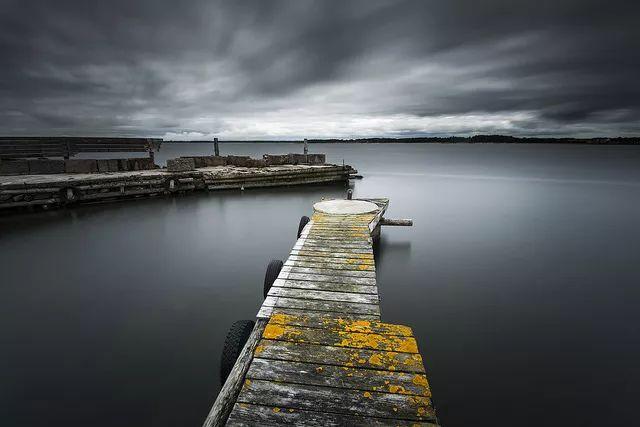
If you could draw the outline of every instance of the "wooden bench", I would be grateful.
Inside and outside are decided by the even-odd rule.
[[[137,138],[97,138],[75,137],[0,137],[0,159],[48,158],[55,157],[60,157],[67,159],[79,153],[131,152],[148,152],[150,158],[154,159],[154,151],[160,149],[161,139]]]

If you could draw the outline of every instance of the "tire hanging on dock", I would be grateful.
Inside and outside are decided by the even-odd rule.
[[[279,275],[284,263],[280,260],[271,260],[267,267],[265,275],[263,292],[264,298],[266,298],[273,284]]]
[[[224,384],[243,348],[251,334],[255,325],[255,322],[251,320],[240,320],[233,323],[227,334],[222,352],[220,366],[220,378],[221,384]]]
[[[310,220],[310,218],[306,216],[302,216],[300,220],[297,235],[297,239],[299,239],[304,228]]]
[[[60,189],[58,193],[59,195],[61,205],[66,205],[74,203],[78,201],[82,196],[81,192],[78,188],[74,187],[65,187]]]

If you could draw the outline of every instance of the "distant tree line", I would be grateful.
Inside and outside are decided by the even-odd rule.
[[[501,135],[475,135],[468,137],[457,136],[441,137],[423,137],[401,138],[367,138],[345,139],[309,139],[308,142],[313,143],[540,143],[591,144],[626,145],[640,145],[640,137],[588,138],[560,138],[520,137]]]

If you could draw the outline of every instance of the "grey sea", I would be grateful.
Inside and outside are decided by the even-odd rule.
[[[382,320],[412,326],[425,361],[439,415],[444,426],[633,426],[640,374],[640,147],[602,146],[467,144],[311,144],[311,152],[325,152],[330,162],[352,164],[365,178],[354,183],[354,197],[389,197],[391,202],[387,217],[415,219],[413,228],[384,228],[377,256]],[[253,319],[261,303],[264,272],[269,260],[285,258],[294,242],[300,216],[310,214],[312,203],[322,198],[344,198],[346,188],[339,185],[220,192],[0,216],[0,424],[4,426],[200,426],[219,390],[219,357],[227,329],[236,319]],[[287,143],[221,144],[222,155],[302,152],[301,144]],[[180,155],[213,153],[210,143],[165,143],[157,156],[158,162]]]

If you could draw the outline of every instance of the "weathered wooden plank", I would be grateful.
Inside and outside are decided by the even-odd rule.
[[[345,276],[311,273],[300,273],[295,271],[287,270],[287,274],[284,278],[294,280],[300,280],[331,283],[343,284],[366,285],[376,286],[376,282],[375,278],[367,277]]]
[[[302,238],[303,237],[309,239],[321,239],[326,240],[333,239],[337,240],[350,239],[350,240],[366,242],[372,235],[368,234],[363,236],[350,236],[346,233],[324,233],[320,230],[316,232],[312,229],[300,234]]]
[[[318,281],[288,280],[290,279],[277,279],[272,286],[277,286],[285,288],[316,290],[337,292],[341,292],[378,295],[377,286],[371,285],[342,284]]]
[[[367,236],[370,235],[368,226],[364,225],[351,224],[339,225],[332,225],[316,224],[314,223],[310,230],[318,232],[339,233],[359,233],[363,234]]]
[[[335,240],[331,241],[312,239],[305,237],[301,243],[307,246],[335,247],[351,248],[356,249],[368,249],[372,250],[372,242],[361,240],[346,241],[344,240]]]
[[[285,272],[307,274],[319,274],[329,276],[334,276],[338,277],[343,276],[353,277],[370,278],[375,278],[375,271],[365,271],[343,270],[338,270],[322,268],[312,267],[292,266],[286,265],[282,268],[281,272]]]
[[[394,324],[390,324],[377,321],[370,321],[356,320],[342,317],[333,317],[325,315],[312,315],[304,313],[298,313],[294,315],[290,315],[279,313],[274,313],[270,319],[270,323],[286,325],[325,329],[340,330],[350,332],[375,333],[385,335],[392,335],[409,337],[413,336],[411,328],[407,326]]]
[[[297,298],[314,300],[337,301],[357,303],[378,304],[379,300],[378,295],[368,294],[328,291],[290,288],[289,287],[272,286],[268,294],[270,296]]]
[[[247,380],[244,385],[238,397],[238,402],[273,406],[287,408],[311,410],[319,408],[330,408],[332,412],[353,415],[357,415],[425,421],[436,421],[435,415],[430,398],[418,396],[373,392],[363,392],[354,390],[293,384],[288,384],[258,380]]]
[[[319,212],[314,212],[311,219],[315,221],[315,222],[330,221],[359,220],[357,221],[370,221],[375,217],[375,213],[353,214],[339,215],[331,214],[327,214]]]
[[[284,264],[284,266],[297,267],[306,267],[324,269],[343,271],[354,271],[359,272],[364,271],[375,272],[375,266],[372,264],[368,264],[360,263],[358,259],[351,263],[325,262],[298,260],[289,258]]]
[[[422,421],[415,421],[370,417],[306,410],[240,403],[236,403],[227,425],[237,427],[284,425],[300,425],[316,427],[340,427],[349,426],[378,427],[391,425],[401,427],[437,427],[437,423]]]
[[[252,332],[244,346],[225,383],[222,387],[203,425],[205,427],[224,426],[240,391],[247,371],[252,360],[254,351],[261,337],[267,322],[266,320],[258,319]]]
[[[358,367],[412,373],[425,373],[422,358],[419,353],[405,353],[354,348],[318,345],[275,340],[262,339],[256,348],[254,356],[270,359],[314,363],[321,363],[339,366]]]
[[[305,250],[293,249],[290,253],[291,255],[302,256],[318,257],[341,258],[354,258],[374,260],[374,256],[373,253],[363,253],[356,251],[351,251],[345,250],[340,252],[336,251],[329,250],[325,251],[313,250]]]
[[[332,301],[306,300],[302,299],[268,296],[264,301],[263,305],[268,306],[284,308],[301,309],[339,313],[359,313],[379,316],[380,312],[378,304],[368,304]]]
[[[374,261],[371,257],[371,259],[355,257],[346,257],[342,258],[326,256],[320,256],[316,255],[314,256],[306,254],[303,255],[291,254],[288,259],[290,260],[297,261],[316,262],[323,263],[346,264],[351,265],[356,264],[358,265],[363,264],[370,265],[374,266]]]
[[[254,358],[245,378],[279,382],[361,390],[414,395],[427,397],[431,397],[431,391],[425,374],[412,374],[401,372],[387,371],[349,367],[274,360],[259,358]]]
[[[275,314],[284,314],[297,316],[303,314],[311,316],[326,316],[329,312],[323,311],[316,311],[308,309],[293,309],[285,307],[276,307],[266,306],[262,305],[256,317],[263,319],[268,319]],[[338,315],[343,319],[361,320],[380,321],[380,315],[372,315],[360,313],[329,313],[332,315]]]
[[[278,340],[301,343],[324,345],[353,348],[390,351],[402,353],[418,353],[417,342],[413,337],[390,335],[385,335],[370,333],[350,332],[331,329],[321,329],[279,324],[270,322],[265,328],[263,335],[264,339]]]
[[[359,245],[361,246],[352,246],[330,245],[332,246],[324,245],[317,245],[310,241],[307,245],[303,240],[299,242],[294,245],[293,250],[309,251],[326,252],[341,252],[348,253],[365,254],[369,254],[373,255],[373,248],[371,245],[367,246]]]
[[[370,234],[368,227],[368,225],[362,224],[363,225],[352,223],[354,224],[332,225],[327,225],[323,224],[313,223],[312,227],[309,229],[311,233],[315,232],[322,233],[327,232],[325,233],[349,234],[362,235],[368,237]]]
[[[338,235],[330,235],[323,233],[309,233],[306,235],[301,234],[301,237],[305,237],[307,241],[308,240],[329,241],[351,243],[369,243],[370,236],[366,236],[364,237],[360,236]]]

